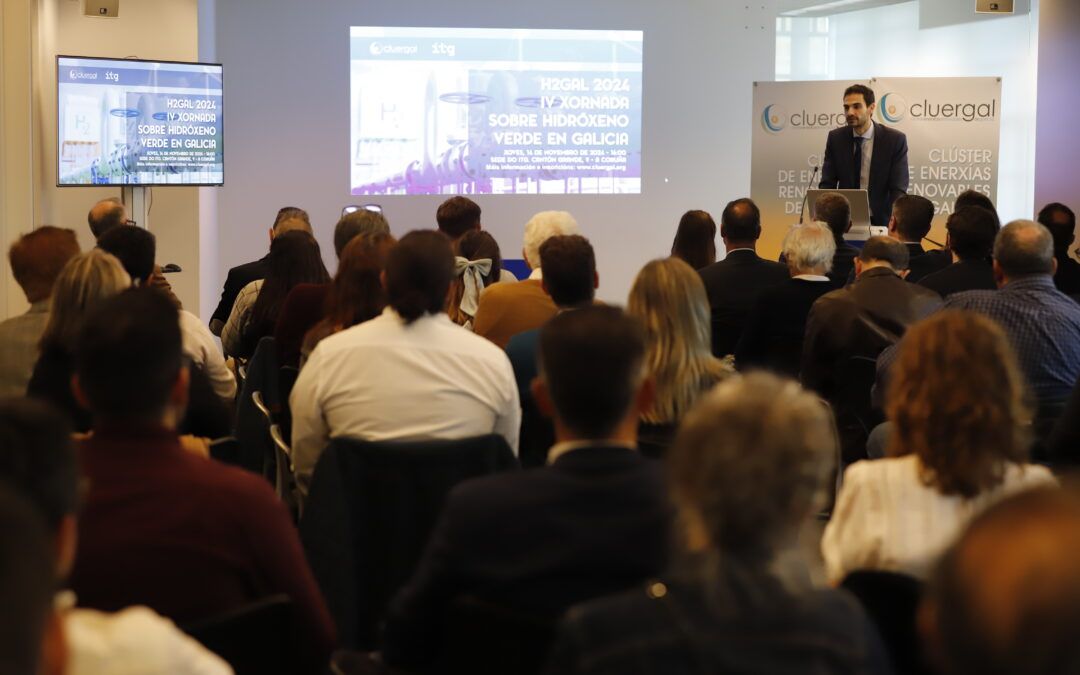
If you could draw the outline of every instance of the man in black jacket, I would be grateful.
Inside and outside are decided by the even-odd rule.
[[[642,329],[618,308],[596,305],[557,315],[540,330],[540,374],[532,388],[539,407],[553,414],[557,444],[550,450],[547,467],[466,481],[452,491],[412,580],[391,603],[384,634],[383,658],[391,666],[416,669],[432,662],[441,650],[454,600],[468,595],[506,609],[553,621],[573,604],[628,588],[659,572],[665,564],[670,513],[659,465],[639,455],[635,448],[638,417],[652,402],[652,384],[643,376],[644,340]]]
[[[221,298],[209,322],[209,326],[212,333],[219,336],[228,319],[238,295],[247,284],[267,276],[269,264],[269,253],[258,260],[243,264],[230,269],[223,287]],[[295,207],[283,207],[279,211],[273,225],[268,232],[271,241],[277,236],[288,231],[299,229],[312,233],[309,217],[305,210]]]
[[[729,202],[722,213],[721,235],[726,251],[724,259],[699,270],[710,304],[712,319],[712,351],[718,358],[733,353],[749,315],[761,291],[786,282],[789,277],[786,265],[760,258],[754,249],[761,232],[760,212],[753,200],[745,198]]]
[[[1054,275],[1054,283],[1059,290],[1075,299],[1080,293],[1080,263],[1069,256],[1069,249],[1075,238],[1075,214],[1070,208],[1061,203],[1053,202],[1040,209],[1037,220],[1049,230],[1054,240],[1054,255],[1057,262],[1057,269]]]
[[[968,206],[960,209],[951,215],[947,222],[947,243],[954,263],[941,270],[926,276],[917,283],[936,292],[944,298],[954,293],[972,290],[993,290],[997,288],[994,277],[991,256],[994,240],[998,231],[996,216],[982,207]]]
[[[872,117],[876,107],[874,91],[865,85],[857,84],[845,89],[843,103],[847,125],[830,131],[823,159],[820,189],[866,189],[868,193],[872,225],[885,225],[891,215],[893,202],[907,191],[909,183],[908,148],[906,136],[901,132],[873,122]]]

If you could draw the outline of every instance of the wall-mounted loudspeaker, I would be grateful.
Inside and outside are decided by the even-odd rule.
[[[976,0],[976,13],[1014,13],[1014,0]]]
[[[85,16],[114,18],[118,17],[119,5],[119,0],[85,0],[84,7],[84,12]]]

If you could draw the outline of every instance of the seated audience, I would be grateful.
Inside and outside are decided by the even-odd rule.
[[[186,404],[189,374],[183,358],[181,333],[175,308],[159,294],[136,288],[102,302],[87,318],[77,339],[75,390],[94,416],[93,434],[81,443],[79,457],[87,491],[79,525],[79,544],[69,584],[85,607],[112,612],[141,603],[180,624],[210,618],[278,593],[292,599],[296,630],[292,651],[302,661],[291,672],[322,672],[335,637],[332,622],[306,561],[288,511],[262,477],[184,451],[176,433],[176,424]]]
[[[692,210],[686,212],[680,219],[671,250],[671,256],[681,259],[688,264],[696,271],[714,263],[716,259],[716,251],[715,240],[717,230],[715,222],[711,215],[703,210]]]
[[[590,242],[580,235],[560,235],[548,238],[541,246],[539,251],[542,267],[546,271],[542,280],[542,288],[551,298],[560,313],[592,305],[599,280],[596,270],[595,255]],[[525,468],[543,465],[554,440],[554,430],[550,420],[540,412],[532,396],[531,388],[533,380],[538,376],[537,356],[540,328],[520,333],[512,337],[505,348],[512,366],[518,390],[522,413],[519,459]]]
[[[529,278],[518,284],[496,284],[489,287],[481,295],[473,324],[475,333],[492,341],[501,348],[505,348],[510,338],[519,333],[541,326],[556,313],[556,306],[542,288],[542,269],[539,254],[540,246],[550,237],[559,235],[578,234],[578,226],[572,215],[564,211],[544,211],[533,216],[525,226],[523,256],[532,271]]]
[[[502,264],[500,250],[497,242],[489,233],[479,230],[472,230],[453,242],[455,257],[455,279],[452,283],[447,305],[448,314],[455,323],[471,330],[478,305],[481,292],[490,285],[499,281],[499,272]]]
[[[997,216],[981,207],[969,206],[960,209],[950,215],[947,221],[947,246],[953,263],[936,272],[927,275],[919,281],[921,285],[938,293],[944,298],[954,293],[972,290],[996,290],[991,257],[994,240],[998,232]]]
[[[481,215],[481,208],[476,202],[466,197],[458,195],[449,198],[438,207],[436,214],[436,219],[438,230],[447,236],[455,246],[465,235],[482,230]],[[498,271],[494,272],[493,281],[502,282],[514,282],[518,279],[509,271],[502,268],[501,263],[493,268]]]
[[[546,467],[465,481],[451,492],[416,573],[391,604],[386,622],[382,654],[387,663],[397,668],[422,668],[441,648],[452,601],[466,595],[547,622],[554,622],[570,605],[631,587],[660,571],[664,563],[670,515],[659,464],[644,458],[634,449],[638,416],[650,405],[652,387],[644,376],[645,339],[637,322],[615,307],[594,306],[559,314],[540,330],[540,376],[532,388],[538,404],[554,418],[557,437]]]
[[[232,311],[237,297],[243,288],[253,281],[265,278],[269,269],[269,253],[261,259],[231,268],[228,272],[223,288],[221,298],[209,322],[209,328],[214,335],[220,336],[223,329]],[[299,230],[312,234],[312,230],[307,212],[295,207],[283,207],[278,212],[273,225],[269,231],[271,243],[275,237],[289,231]]]
[[[53,594],[55,590],[55,576],[52,571],[50,543],[45,525],[40,516],[24,498],[6,484],[0,484],[0,593],[0,666],[5,674],[29,675],[62,673],[65,661],[63,628],[53,608]]]
[[[71,389],[71,379],[74,368],[74,357],[78,336],[87,315],[105,300],[130,286],[130,277],[115,257],[99,249],[94,249],[69,259],[57,278],[52,292],[50,314],[40,342],[40,355],[35,364],[26,392],[28,396],[46,401],[65,414],[76,432],[90,431],[92,421],[90,413],[78,404]]]
[[[814,203],[814,216],[817,221],[825,223],[832,232],[835,250],[827,275],[837,287],[846,285],[854,273],[854,261],[860,250],[844,241],[844,235],[851,230],[850,203],[843,194],[835,192],[827,192],[820,195]]]
[[[38,356],[38,346],[49,317],[49,299],[56,279],[67,262],[80,252],[75,233],[71,230],[47,226],[42,226],[19,238],[9,249],[8,257],[12,274],[24,293],[30,308],[24,313],[0,322],[0,397],[20,396],[24,395]]]
[[[125,206],[120,199],[113,197],[98,201],[90,210],[87,217],[88,223],[95,240],[99,240],[107,233],[120,226],[136,226],[135,221],[130,220]],[[178,309],[182,308],[181,302],[173,292],[171,286],[164,275],[160,266],[155,264],[147,283],[165,293]]]
[[[1063,406],[1080,375],[1080,306],[1055,287],[1052,278],[1056,264],[1052,236],[1044,226],[1030,221],[1014,221],[1002,228],[995,241],[993,269],[999,291],[972,291],[951,295],[946,306],[976,311],[997,321],[1005,330],[1039,406],[1046,409]]]
[[[831,230],[825,222],[815,222],[810,224],[792,226],[783,242],[783,256],[792,277],[785,283],[763,291],[755,304],[735,351],[735,361],[739,370],[762,368],[797,379],[799,374],[807,317],[814,302],[823,295],[835,289],[835,285],[828,275],[835,256],[835,240]]]
[[[43,403],[22,399],[0,400],[0,482],[7,482],[31,501],[48,527],[57,578],[61,583],[71,570],[76,551],[77,509],[79,498],[79,475],[69,428],[63,417]],[[57,609],[62,626],[68,659],[63,672],[74,675],[111,672],[197,674],[204,675],[233,673],[227,664],[183,633],[171,622],[145,607],[131,607],[112,614],[76,607],[74,594],[66,592],[58,596]]]
[[[746,323],[749,313],[761,292],[767,288],[784,283],[788,277],[785,265],[760,258],[755,251],[756,243],[761,233],[760,211],[751,199],[743,198],[728,203],[723,212],[720,230],[726,253],[725,258],[700,270],[711,309],[712,351],[715,356],[722,357],[733,353]]]
[[[675,257],[648,262],[634,280],[627,303],[627,314],[639,320],[645,330],[646,349],[645,366],[654,386],[654,396],[650,406],[641,413],[638,432],[639,449],[648,456],[661,457],[670,444],[677,425],[702,394],[733,372],[732,368],[711,353],[709,306],[701,278],[688,264]]]
[[[927,653],[943,675],[1055,675],[1076,672],[1080,657],[1080,641],[1076,640],[1075,628],[1080,622],[1080,508],[1075,494],[1054,490],[1034,490],[1000,502],[976,518],[938,564],[920,613],[920,627]]]
[[[822,550],[829,582],[838,584],[848,573],[861,569],[878,569],[925,577],[934,562],[973,515],[1004,495],[1038,485],[1052,484],[1055,480],[1045,467],[1027,464],[1028,446],[1025,431],[1031,415],[1023,403],[1024,380],[1004,332],[996,323],[974,312],[943,311],[911,327],[900,344],[898,360],[894,363],[885,411],[893,426],[885,459],[855,463],[847,469],[832,517],[823,535]]]
[[[297,367],[300,361],[305,334],[326,317],[326,309],[331,287],[330,283],[298,283],[286,296],[276,320],[273,334],[276,344],[278,364]],[[343,215],[334,228],[334,251],[341,267],[345,247],[355,238],[363,234],[389,236],[390,231],[388,222],[382,213],[363,208]]]
[[[324,338],[380,315],[386,304],[385,291],[380,277],[385,268],[389,250],[398,242],[390,233],[374,232],[357,236],[348,243],[340,254],[337,274],[330,284],[325,303],[325,316],[306,333],[300,351],[300,364],[305,363],[317,344]],[[300,285],[290,295],[287,304],[304,285]]]
[[[181,308],[179,315],[185,353],[203,372],[208,379],[215,393],[224,400],[230,401],[235,397],[237,388],[235,379],[211,333],[195,315]],[[136,227],[113,228],[98,239],[97,247],[115,256],[122,264],[136,286],[148,286],[155,266],[156,238],[150,231]]]
[[[891,673],[880,637],[855,600],[842,591],[813,589],[795,573],[785,573],[776,559],[796,541],[800,526],[820,508],[834,444],[829,416],[820,402],[793,383],[761,372],[727,381],[708,394],[687,417],[668,456],[670,492],[679,514],[678,561],[662,578],[648,581],[637,589],[575,607],[567,613],[547,668],[550,675],[649,673],[681,674],[702,673]]]
[[[936,252],[933,256],[926,258],[927,253],[920,242],[929,234],[935,212],[935,208],[932,202],[924,197],[916,195],[901,195],[894,203],[891,217],[888,226],[890,236],[905,244],[909,253],[909,272],[906,279],[915,283],[928,274],[938,271],[950,264],[949,256],[943,252]]]
[[[1057,288],[1074,299],[1080,296],[1080,264],[1069,255],[1069,249],[1075,238],[1076,221],[1074,212],[1064,204],[1055,202],[1047,205],[1039,212],[1037,220],[1050,231],[1054,242],[1054,255],[1058,267],[1054,275],[1054,282]]]
[[[305,496],[317,461],[332,437],[347,436],[373,441],[441,439],[458,439],[493,433],[501,434],[516,454],[521,413],[512,369],[504,351],[452,323],[445,312],[445,302],[454,271],[454,260],[448,239],[436,231],[413,231],[404,237],[390,250],[384,274],[388,306],[380,316],[326,338],[316,347],[298,378],[291,395],[293,459],[299,491]]]
[[[244,359],[250,358],[262,336],[271,336],[286,296],[297,284],[308,283],[326,284],[330,279],[322,260],[319,245],[310,233],[303,231],[292,231],[277,235],[271,244],[266,277],[251,282],[241,290],[221,334],[222,346],[226,355]]]

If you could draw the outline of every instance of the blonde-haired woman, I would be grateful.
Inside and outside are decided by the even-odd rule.
[[[106,299],[119,293],[131,285],[131,279],[117,258],[99,249],[93,249],[70,259],[55,282],[50,301],[50,315],[40,342],[39,357],[27,388],[27,395],[47,401],[69,416],[76,431],[84,432],[90,429],[92,421],[89,412],[81,408],[75,400],[70,387],[77,336],[88,313]]]
[[[698,273],[681,259],[673,257],[651,261],[639,272],[630,291],[627,312],[642,322],[646,332],[647,346],[646,365],[655,385],[655,400],[650,409],[642,415],[639,433],[639,446],[644,454],[659,457],[670,443],[676,427],[682,417],[695,403],[701,394],[733,372],[731,366],[712,355],[710,311],[704,286]]]

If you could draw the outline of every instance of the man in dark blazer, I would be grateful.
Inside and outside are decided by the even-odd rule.
[[[972,290],[993,290],[997,288],[994,276],[991,257],[994,240],[998,232],[997,217],[986,209],[976,206],[968,206],[958,210],[949,217],[947,224],[947,244],[954,262],[938,272],[926,276],[917,283],[936,292],[944,298],[954,293]]]
[[[266,277],[269,270],[269,253],[260,259],[231,268],[228,272],[219,303],[213,313],[209,323],[212,334],[219,336],[228,319],[238,295],[247,284]],[[312,233],[309,217],[305,210],[294,207],[283,207],[279,211],[273,225],[269,231],[270,240],[287,231],[299,229]]]
[[[413,578],[390,604],[381,651],[387,665],[416,671],[437,659],[455,599],[467,596],[542,620],[554,620],[573,604],[629,588],[659,572],[665,563],[671,515],[659,464],[640,456],[635,448],[638,417],[652,402],[652,383],[641,374],[645,351],[643,329],[617,307],[593,306],[559,314],[541,329],[539,351],[540,374],[532,386],[537,405],[553,415],[557,438],[546,467],[466,481],[452,491]]]
[[[1055,286],[1065,294],[1075,298],[1080,295],[1080,264],[1069,255],[1069,248],[1075,238],[1075,214],[1070,208],[1061,203],[1054,202],[1047,205],[1040,210],[1037,221],[1050,231],[1054,241],[1054,254],[1057,261],[1057,267],[1054,277]]]
[[[786,265],[760,258],[755,251],[756,243],[761,233],[760,211],[752,200],[745,198],[729,202],[722,213],[721,236],[727,253],[724,259],[699,270],[710,303],[712,330],[712,352],[720,358],[734,352],[751,310],[763,290],[786,282],[789,277]]]
[[[872,121],[876,105],[873,89],[857,84],[845,89],[843,104],[847,126],[830,131],[823,159],[821,180],[819,185],[820,189],[867,189],[868,193],[872,225],[883,225],[888,222],[894,201],[901,195],[906,193],[909,185],[908,147],[905,134]]]

